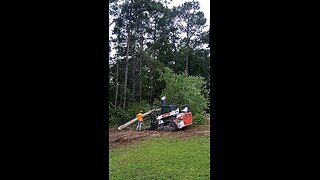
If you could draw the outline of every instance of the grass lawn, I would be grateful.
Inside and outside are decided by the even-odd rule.
[[[161,138],[147,140],[129,147],[110,150],[109,155],[109,177],[111,180],[140,179],[150,180],[159,179],[167,180],[168,179],[175,179],[179,180],[186,179],[210,179],[210,137],[195,137],[191,139],[177,139],[169,137],[163,137]]]

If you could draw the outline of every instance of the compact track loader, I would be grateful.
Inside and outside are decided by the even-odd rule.
[[[170,131],[175,131],[181,129],[182,129],[187,126],[192,125],[192,114],[189,109],[190,108],[186,105],[182,106],[172,105],[168,105],[166,106],[162,106],[160,115],[156,114],[152,114],[151,117],[151,121],[150,126],[146,129],[149,130]]]

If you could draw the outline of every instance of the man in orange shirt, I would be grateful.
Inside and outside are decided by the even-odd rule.
[[[142,112],[141,110],[137,116],[138,122],[138,124],[136,130],[139,131],[137,130],[141,131],[141,127],[143,122],[143,117]]]

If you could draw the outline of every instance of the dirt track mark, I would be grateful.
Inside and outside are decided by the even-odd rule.
[[[204,125],[193,125],[185,129],[174,132],[168,132],[150,131],[146,130],[140,131],[136,131],[132,129],[127,129],[120,131],[116,129],[109,129],[109,149],[117,148],[120,147],[128,145],[142,141],[146,139],[155,138],[162,136],[173,136],[175,137],[184,139],[189,138],[200,136],[210,136],[210,124],[206,124]]]

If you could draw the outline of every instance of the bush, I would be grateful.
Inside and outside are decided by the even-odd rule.
[[[112,127],[117,127],[135,118],[136,116],[139,112],[141,109],[143,112],[144,113],[149,111],[154,108],[146,101],[143,100],[143,101],[136,102],[129,105],[127,110],[123,110],[121,107],[114,107],[111,103],[109,106],[109,126]],[[146,121],[149,118],[145,118]]]
[[[137,114],[138,114],[141,109],[143,113],[150,111],[152,108],[150,104],[148,104],[148,102],[144,100],[141,101],[133,103],[128,106],[128,110],[127,111],[129,116],[132,117],[131,119],[135,118]]]
[[[130,117],[128,113],[125,111],[121,109],[123,108],[111,106],[109,104],[109,126],[112,127],[121,125],[127,122]]]
[[[205,122],[206,118],[204,114],[198,114],[200,113],[193,115],[193,124],[197,125],[198,124],[203,124]]]
[[[190,76],[178,75],[173,72],[173,70],[166,68],[164,73],[162,73],[161,78],[165,83],[165,88],[163,91],[161,96],[166,96],[167,100],[167,104],[176,104],[185,105],[187,104],[190,108],[195,118],[195,122],[198,124],[204,123],[203,116],[205,110],[208,106],[208,100],[204,95],[206,91],[204,88],[205,82],[204,78],[197,76]]]

